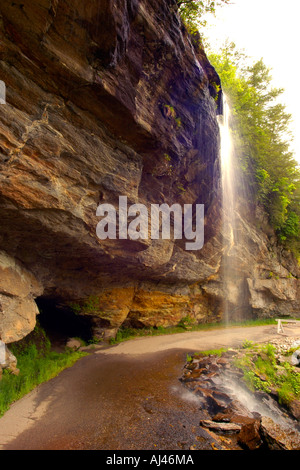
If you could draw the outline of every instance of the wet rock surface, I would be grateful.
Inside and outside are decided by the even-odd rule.
[[[238,448],[251,450],[261,449],[278,450],[300,450],[300,425],[299,400],[294,400],[290,403],[288,408],[279,405],[277,392],[273,390],[268,393],[259,390],[251,392],[242,380],[244,373],[234,365],[234,360],[245,353],[241,349],[229,349],[220,356],[211,354],[207,356],[195,354],[185,366],[181,381],[200,401],[200,426],[211,431],[218,441],[218,436],[227,437],[227,441],[219,441],[224,448]],[[282,353],[298,342],[294,338],[274,339],[276,346],[276,357],[279,364],[282,359]],[[296,374],[300,372],[295,368]],[[262,380],[266,379],[261,375]],[[207,415],[203,419],[203,414]]]
[[[229,241],[222,232],[219,139],[215,87],[220,84],[219,78],[207,59],[200,40],[194,42],[179,19],[175,0],[87,0],[46,1],[26,0],[19,2],[1,0],[0,7],[0,73],[7,90],[7,104],[0,106],[0,248],[5,253],[0,258],[0,338],[8,343],[21,339],[33,329],[38,311],[34,300],[38,297],[63,309],[74,303],[82,307],[81,314],[92,317],[94,335],[100,338],[114,336],[120,325],[164,326],[173,325],[188,314],[199,323],[221,319],[224,294],[222,271],[224,248]],[[237,268],[230,286],[232,311],[246,315],[298,314],[300,302],[299,269],[291,254],[282,251],[277,245],[274,233],[256,227],[266,227],[265,215],[242,200],[237,229],[241,236],[242,244],[231,251]],[[129,205],[139,202],[149,208],[150,204],[205,204],[205,243],[203,249],[193,252],[185,250],[183,240],[99,240],[96,235],[96,208],[101,203],[108,203],[117,208],[119,195],[127,196]],[[28,279],[35,280],[29,288],[7,268],[5,256],[21,266]],[[92,310],[84,308],[91,295],[96,302]],[[14,277],[14,293],[3,284]]]
[[[219,141],[215,96],[211,83],[219,83],[219,78],[207,59],[202,46],[193,44],[176,11],[174,0],[111,1],[89,0],[83,4],[81,0],[58,2],[25,1],[21,4],[3,0],[0,6],[0,32],[3,42],[0,51],[0,72],[7,89],[7,104],[0,107],[0,217],[0,249],[22,265],[42,286],[41,291],[32,290],[33,299],[41,295],[65,306],[72,302],[85,302],[91,295],[98,299],[98,306],[91,312],[83,309],[83,315],[91,315],[95,324],[95,335],[113,335],[127,317],[133,322],[138,318],[145,325],[176,324],[202,297],[204,310],[195,314],[204,317],[208,310],[208,302],[201,292],[192,293],[195,300],[190,302],[190,285],[212,274],[217,270],[222,248],[218,232],[221,221],[219,204],[220,176],[218,155]],[[167,240],[100,240],[96,235],[96,209],[100,203],[109,203],[118,208],[118,196],[126,196],[129,205],[139,202],[149,208],[151,203],[204,203],[209,229],[206,234],[206,254],[186,251],[181,241]],[[1,334],[4,342],[15,341],[17,333],[5,333],[14,320],[12,313],[20,299],[2,298],[1,291],[0,313],[4,318]],[[31,328],[23,328],[23,336],[33,329],[37,310],[28,304],[23,316]],[[213,228],[211,220],[219,221]]]
[[[36,304],[34,298],[41,294],[43,290],[42,287],[35,277],[19,262],[4,252],[0,250],[0,339],[5,343],[10,343],[21,339],[32,331],[35,325],[38,309]]]

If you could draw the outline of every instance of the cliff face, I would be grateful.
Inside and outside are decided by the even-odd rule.
[[[37,309],[34,299],[41,297],[62,306],[72,305],[92,317],[96,334],[113,334],[121,324],[169,325],[189,314],[199,321],[209,321],[220,317],[222,310],[222,254],[224,250],[220,204],[219,136],[216,114],[215,85],[220,82],[200,46],[194,45],[177,17],[174,0],[90,0],[86,2],[65,0],[27,0],[12,2],[2,0],[0,6],[0,29],[3,40],[0,46],[0,78],[7,86],[7,105],[0,105],[0,151],[1,161],[0,217],[1,278],[0,283],[0,338],[6,342],[17,341],[33,328]],[[119,196],[127,196],[129,205],[139,202],[148,207],[152,204],[205,204],[205,245],[200,251],[186,251],[182,240],[100,240],[96,235],[98,204],[109,203],[117,207]],[[273,312],[266,304],[266,296],[271,303],[278,298],[275,278],[257,284],[253,261],[260,253],[262,261],[271,260],[259,273],[258,278],[272,266],[275,274],[282,266],[277,253],[271,258],[268,239],[252,227],[244,233],[252,240],[251,263],[239,276],[244,306],[261,314]],[[291,268],[280,272],[285,279],[290,272],[297,275],[294,263]],[[290,301],[296,303],[298,298],[294,288]],[[289,285],[298,282],[290,278]]]

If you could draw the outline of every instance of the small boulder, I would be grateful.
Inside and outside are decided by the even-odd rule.
[[[79,339],[75,338],[71,338],[67,341],[66,346],[68,348],[74,350],[79,350],[79,349],[82,345]]]
[[[241,430],[238,436],[238,441],[242,447],[251,450],[256,450],[262,448],[263,442],[260,433],[260,420],[254,419],[248,423],[243,425]]]
[[[14,375],[18,375],[19,374],[19,370],[17,367],[17,359],[8,348],[6,344],[4,344],[1,340],[0,348],[1,346],[0,363],[0,369],[6,369]]]
[[[300,364],[300,349],[296,350],[292,355],[291,360],[291,364],[295,366],[299,366]]]
[[[216,422],[209,420],[201,420],[200,423],[201,426],[209,429],[217,433],[229,433],[229,434],[233,433],[237,433],[241,431],[241,425],[235,423],[225,422]]]
[[[299,421],[300,421],[300,400],[296,400],[291,401],[288,406],[289,410],[293,416],[293,417]]]
[[[264,442],[265,442],[270,450],[300,450],[300,440],[299,433],[295,431],[286,429],[275,423],[271,418],[267,417],[262,417],[260,427],[260,433]]]

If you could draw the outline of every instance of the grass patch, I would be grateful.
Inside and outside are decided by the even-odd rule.
[[[207,350],[199,352],[195,354],[194,355],[194,356],[199,358],[200,357],[212,356],[216,356],[220,357],[229,349],[221,347],[223,348]]]
[[[17,343],[12,344],[9,349],[17,358],[18,362],[17,366],[20,371],[19,375],[13,375],[8,370],[4,370],[0,384],[0,417],[9,409],[10,405],[31,391],[40,384],[47,381],[56,376],[63,370],[73,365],[79,359],[88,354],[80,351],[65,350],[67,351],[60,353],[51,350],[51,344],[44,331],[37,325],[33,333],[23,340]]]
[[[244,354],[234,361],[234,365],[242,370],[244,375],[243,380],[251,391],[260,390],[270,393],[271,391],[277,393],[279,403],[287,405],[292,401],[300,398],[300,370],[295,367],[288,362],[278,362],[276,358],[276,348],[271,344],[259,345],[256,344],[244,350]]]
[[[274,319],[257,319],[226,323],[221,322],[209,323],[203,323],[199,324],[195,323],[188,317],[184,317],[176,326],[164,327],[134,328],[120,328],[115,337],[110,339],[110,344],[117,344],[121,342],[139,337],[155,336],[160,335],[167,335],[187,332],[196,331],[202,331],[216,329],[220,329],[228,327],[245,327],[269,325],[275,325],[276,323]]]

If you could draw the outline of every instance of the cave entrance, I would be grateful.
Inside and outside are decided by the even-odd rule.
[[[92,338],[93,334],[93,327],[91,318],[76,314],[74,312],[71,308],[64,305],[57,299],[44,297],[40,297],[35,300],[40,313],[37,318],[39,323],[46,333],[51,342],[52,346],[57,347],[64,347],[69,338],[76,337],[83,339],[85,342],[89,342]]]

